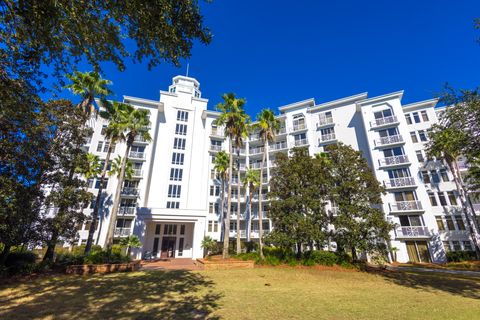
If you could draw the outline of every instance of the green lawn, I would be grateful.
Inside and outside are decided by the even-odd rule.
[[[234,319],[478,319],[480,307],[480,279],[427,274],[411,274],[394,273],[376,274],[284,268],[258,268],[247,270],[209,271],[190,272],[184,271],[156,271],[103,275],[84,277],[72,276],[47,277],[12,285],[0,285],[0,319],[153,319],[198,319],[211,318]]]

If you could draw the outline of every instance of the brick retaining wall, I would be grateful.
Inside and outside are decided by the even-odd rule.
[[[133,261],[135,262],[120,264],[101,264],[95,265],[91,264],[87,265],[75,265],[67,266],[66,270],[66,274],[76,274],[80,275],[98,273],[126,272],[132,271],[136,271],[140,269],[140,261]]]

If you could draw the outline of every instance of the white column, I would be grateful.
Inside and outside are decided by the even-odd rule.
[[[137,217],[137,219],[135,219],[134,225],[133,234],[138,236],[139,239],[142,244],[142,246],[138,248],[132,248],[132,259],[141,259],[145,246],[145,241],[147,240],[146,235],[146,223],[144,220]]]
[[[192,254],[192,259],[204,258],[203,257],[203,250],[201,246],[201,243],[205,234],[205,218],[200,218],[194,223],[193,232]]]

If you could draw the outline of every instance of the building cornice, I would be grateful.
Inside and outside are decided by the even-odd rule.
[[[339,99],[324,103],[314,106],[307,111],[309,112],[313,112],[322,109],[326,108],[355,102],[366,99],[369,93],[365,92],[355,95],[354,95]]]
[[[413,103],[408,104],[403,106],[403,110],[405,111],[409,111],[417,109],[432,107],[435,108],[436,104],[438,103],[438,99],[436,98],[433,99],[425,100]]]
[[[161,102],[148,99],[141,98],[129,96],[124,95],[123,98],[124,103],[139,103],[148,106],[157,108]]]
[[[210,117],[217,118],[219,116],[220,116],[221,113],[217,111],[207,110],[203,110],[202,115],[202,119],[207,119],[205,118]]]
[[[286,105],[278,108],[281,111],[279,112],[284,112],[290,110],[305,106],[314,106],[315,104],[314,98],[311,98],[304,100]]]
[[[368,104],[372,104],[382,102],[387,100],[396,99],[400,99],[401,101],[404,91],[405,90],[400,90],[402,91],[399,91],[387,94],[374,97],[370,98],[357,102],[357,106],[362,106]]]

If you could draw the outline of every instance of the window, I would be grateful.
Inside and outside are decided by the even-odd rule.
[[[410,131],[410,135],[413,143],[417,143],[418,141],[417,135],[416,135],[415,131],[411,132]]]
[[[445,218],[447,226],[447,229],[451,231],[455,230],[455,228],[452,217],[450,216],[446,216]]]
[[[374,114],[374,118],[377,119],[379,119],[391,117],[393,116],[392,110],[390,109],[386,109],[384,110],[375,112]]]
[[[178,153],[174,152],[172,155],[172,164],[183,165],[184,163],[184,154],[182,153]]]
[[[219,207],[218,203],[209,203],[209,213],[218,213],[219,211]]]
[[[447,193],[450,203],[450,205],[457,205],[457,200],[454,192],[452,191],[448,191]]]
[[[182,138],[174,138],[174,149],[184,150],[185,148],[186,143],[186,139]]]
[[[418,112],[415,112],[411,115],[413,115],[413,120],[414,118],[415,123],[420,123],[420,118]]]
[[[110,142],[109,141],[105,141],[104,148],[103,146],[103,151],[104,153],[108,152],[109,146],[110,146]],[[114,147],[115,147],[113,144],[112,148],[112,152],[114,152]]]
[[[461,215],[455,215],[454,217],[457,225],[457,229],[460,230],[466,230],[465,225],[463,219]]]
[[[436,216],[435,219],[436,217],[437,226],[439,231],[443,231],[445,230],[445,226],[441,216]]]
[[[424,110],[425,111],[421,111],[422,120],[425,122],[429,121],[429,119],[426,111]]]
[[[424,162],[424,158],[421,150],[417,150],[416,153],[417,159],[420,163]]]
[[[95,189],[99,189],[100,187],[100,185],[101,179],[97,179],[95,183]],[[106,178],[104,179],[103,188],[105,189],[107,187],[108,183],[108,178]]]
[[[95,151],[99,152],[102,152],[103,146],[103,141],[99,141],[97,146],[97,150]]]
[[[182,181],[183,171],[183,169],[179,168],[171,168],[170,176],[170,180],[173,181]]]
[[[430,192],[428,193],[430,201],[432,206],[438,206],[438,204],[434,193],[432,192]]]
[[[185,225],[183,224],[181,225],[180,226],[180,235],[184,235],[185,233]]]
[[[179,202],[171,201],[167,201],[167,208],[175,209],[179,209]]]
[[[187,122],[188,120],[188,113],[189,112],[185,111],[178,110],[177,113],[177,120],[180,121]]]
[[[440,174],[442,178],[442,179],[444,182],[448,182],[449,180],[449,178],[448,173],[446,169],[442,169],[440,170]]]
[[[419,130],[418,133],[419,135],[420,141],[424,142],[428,141],[426,133],[424,130]]]
[[[218,223],[217,221],[209,220],[208,223],[208,232],[218,232]]]
[[[436,184],[440,183],[440,178],[437,171],[434,170],[429,173],[431,173],[432,181],[432,182]]]
[[[168,193],[168,197],[173,198],[180,198],[181,192],[181,185],[176,185],[172,184],[170,185],[169,186]]]
[[[101,135],[105,135],[106,133],[107,127],[109,126],[105,125],[102,125],[101,134]]]
[[[177,225],[175,224],[165,224],[164,227],[164,235],[176,235],[177,233]]]
[[[409,123],[409,125],[412,124],[412,122],[410,114],[406,114],[405,117],[408,125]]]
[[[220,194],[220,186],[210,186],[210,196],[219,196]]]
[[[180,238],[179,241],[178,255],[179,257],[183,256],[184,239],[185,238]]]
[[[155,229],[155,235],[159,235],[161,231],[161,224],[156,224]]]
[[[446,252],[449,252],[451,250],[450,247],[450,243],[447,241],[443,241],[443,245]]]
[[[462,241],[463,245],[465,251],[473,251],[473,248],[470,241]]]
[[[447,206],[447,202],[445,196],[446,195],[442,192],[438,192],[438,196],[440,201],[440,204],[443,206]]]
[[[453,250],[456,251],[461,251],[461,246],[459,241],[452,241],[453,246]]]
[[[427,171],[422,171],[421,173],[423,182],[425,183],[429,183],[431,182],[430,177]]]
[[[176,127],[175,134],[184,135],[188,134],[187,133],[187,125],[185,124],[176,124]]]

